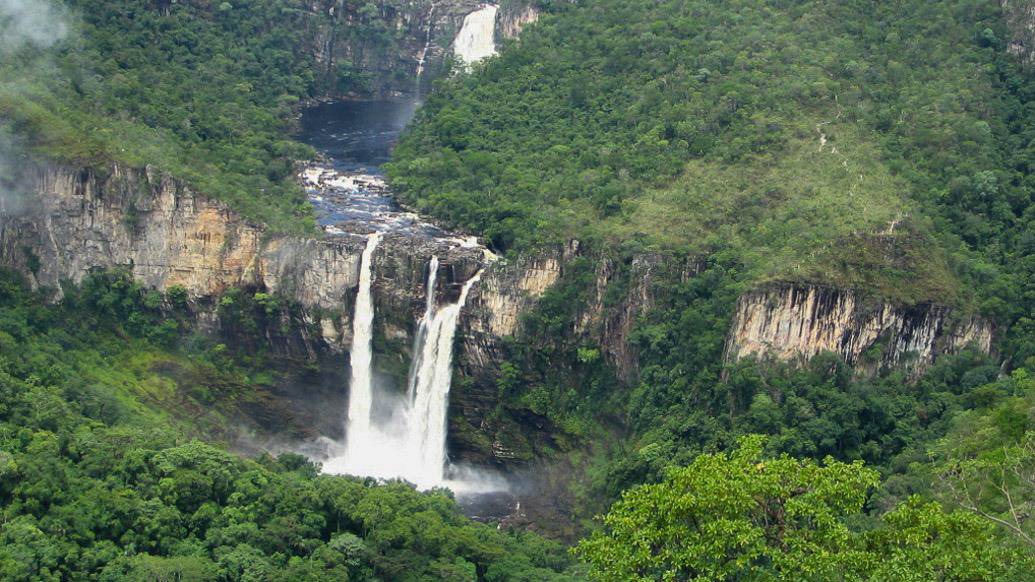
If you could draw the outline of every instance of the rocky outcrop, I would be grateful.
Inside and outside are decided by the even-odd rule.
[[[727,342],[727,357],[731,360],[747,357],[767,357],[785,361],[805,361],[823,352],[837,353],[848,363],[868,372],[904,367],[918,373],[934,362],[940,355],[955,353],[971,345],[986,354],[991,352],[993,332],[990,324],[974,316],[958,316],[948,307],[931,304],[897,306],[887,303],[866,303],[856,292],[820,286],[779,285],[746,294],[739,300]]]
[[[223,205],[203,199],[171,179],[151,171],[113,166],[105,173],[56,167],[39,168],[31,178],[34,200],[19,217],[6,217],[0,225],[0,253],[4,265],[25,271],[35,286],[53,288],[60,296],[62,280],[78,283],[94,268],[120,266],[130,267],[133,276],[152,288],[163,289],[182,285],[194,298],[218,294],[231,286],[241,286],[256,279],[262,230],[239,219]]]
[[[1000,0],[1000,4],[1004,14],[1010,36],[1008,43],[1008,51],[1021,59],[1025,66],[1035,64],[1035,3],[1030,0]]]
[[[620,265],[610,257],[601,258],[595,274],[593,299],[576,324],[576,333],[581,336],[592,338],[601,348],[614,367],[619,379],[631,384],[639,373],[638,355],[630,343],[630,336],[639,317],[648,314],[655,306],[654,288],[656,271],[664,266],[665,257],[657,253],[634,255],[627,265]],[[624,287],[617,299],[607,300],[609,291],[618,285],[617,279],[624,275]]]
[[[509,262],[501,260],[489,266],[478,285],[473,289],[461,318],[457,361],[462,375],[470,379],[465,390],[450,402],[453,407],[464,414],[472,425],[480,427],[484,415],[494,407],[496,402],[495,383],[500,363],[505,359],[504,343],[507,338],[519,333],[521,315],[529,312],[546,291],[561,278],[561,256],[548,253]]]
[[[450,450],[466,458],[506,467],[530,461],[529,442],[548,443],[558,429],[546,419],[526,410],[511,410],[510,414],[517,415],[522,434],[516,434],[513,427],[495,422],[491,415],[498,403],[497,381],[501,366],[509,358],[508,343],[524,334],[522,318],[533,311],[547,292],[565,278],[578,260],[597,263],[593,278],[594,289],[587,295],[587,304],[572,306],[580,313],[567,337],[539,338],[535,341],[589,343],[599,346],[622,380],[632,383],[638,372],[638,356],[629,339],[637,320],[654,308],[656,276],[668,264],[665,256],[654,253],[636,255],[623,264],[608,256],[587,256],[579,241],[573,239],[564,247],[491,265],[470,298],[462,318],[457,361],[462,381],[455,386],[450,402]],[[558,367],[570,366],[570,362],[557,362]]]
[[[306,321],[320,329],[321,348],[337,352],[349,349],[352,307],[359,276],[360,257],[367,240],[362,236],[275,236],[241,218],[222,203],[205,198],[166,176],[151,170],[113,166],[105,172],[54,167],[40,167],[30,176],[32,201],[18,216],[0,216],[0,265],[24,272],[35,287],[51,289],[55,298],[60,298],[62,282],[78,283],[94,269],[124,268],[143,285],[162,291],[181,286],[198,306],[212,306],[214,299],[233,287],[266,290],[300,306]],[[390,323],[409,333],[424,303],[424,267],[435,253],[446,267],[440,270],[442,301],[478,269],[481,251],[454,247],[445,241],[388,235],[375,256],[378,272],[374,287],[377,304],[393,317]],[[201,321],[214,319],[212,312],[200,314]]]
[[[513,0],[502,3],[497,16],[496,29],[497,39],[516,39],[526,26],[537,21],[540,15],[540,10],[534,2],[527,0]]]
[[[363,92],[379,95],[414,92],[417,88],[418,68],[424,72],[425,79],[441,71],[451,44],[466,15],[478,9],[482,3],[478,0],[378,0],[364,4],[345,3],[338,0],[307,0],[307,7],[312,16],[306,35],[309,50],[314,56],[326,95],[333,96],[357,91],[358,86],[339,87],[340,66],[367,76],[368,82]]]

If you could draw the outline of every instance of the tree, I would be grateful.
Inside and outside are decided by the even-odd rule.
[[[604,519],[605,529],[577,546],[577,552],[590,562],[594,576],[602,580],[708,580],[759,579],[758,572],[767,570],[771,577],[794,576],[806,579],[830,579],[859,558],[850,549],[851,533],[843,520],[861,510],[868,491],[878,483],[878,474],[859,463],[846,464],[829,459],[822,465],[785,456],[774,459],[762,460],[763,437],[745,437],[734,452],[702,455],[687,467],[671,470],[663,483],[638,487],[627,492]]]
[[[855,532],[849,524],[860,521],[868,493],[879,481],[877,472],[858,462],[847,464],[829,458],[822,463],[783,456],[773,459],[763,459],[764,437],[745,436],[733,452],[701,455],[687,467],[671,469],[663,482],[630,489],[604,519],[604,529],[578,545],[575,551],[589,562],[593,578],[609,581],[648,580],[1000,580],[1019,562],[1019,554],[997,546],[992,526],[965,512],[946,513],[939,504],[913,498],[884,516],[879,526],[867,532]]]

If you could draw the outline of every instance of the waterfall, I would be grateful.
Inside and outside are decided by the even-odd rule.
[[[495,42],[495,25],[498,6],[491,4],[485,4],[478,10],[467,15],[464,20],[462,27],[454,41],[453,48],[454,55],[465,65],[470,65],[487,57],[494,55],[496,51]]]
[[[423,489],[445,485],[447,417],[452,375],[453,344],[461,312],[473,287],[481,279],[481,270],[464,283],[457,302],[439,307],[434,304],[439,261],[434,255],[429,261],[424,311],[416,334],[406,394],[401,396],[391,391],[374,391],[371,364],[371,341],[374,313],[371,290],[373,256],[381,235],[370,235],[362,256],[360,280],[353,325],[352,368],[345,447],[323,465],[328,472],[388,478],[403,478]],[[370,418],[375,397],[391,403],[392,413],[389,418]]]
[[[372,334],[374,315],[374,308],[372,298],[372,258],[382,236],[378,232],[369,236],[361,258],[359,285],[355,307],[353,326],[353,343],[350,356],[351,370],[346,431],[346,455],[353,458],[358,455],[368,446],[371,427],[371,412],[373,400],[372,359]]]
[[[432,256],[429,264],[426,288],[425,311],[418,325],[418,329],[414,339],[412,352],[413,357],[408,376],[408,396],[411,401],[415,398],[417,387],[417,380],[424,346],[428,333],[428,329],[434,316],[435,306],[435,293],[439,261],[437,256]]]
[[[481,277],[481,270],[463,285],[459,298],[456,303],[439,308],[429,320],[421,349],[413,364],[416,369],[414,375],[414,398],[412,406],[409,441],[414,449],[417,464],[414,468],[414,474],[420,482],[439,483],[443,481],[446,458],[446,443],[448,400],[452,377],[453,342],[460,314],[471,290]]]
[[[417,83],[417,93],[420,94],[420,81],[424,70],[428,52],[432,41],[432,33],[434,25],[434,16],[436,4],[432,1],[427,17],[428,21],[425,44],[419,55],[416,73]]]

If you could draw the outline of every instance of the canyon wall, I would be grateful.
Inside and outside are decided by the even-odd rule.
[[[321,360],[344,370],[351,341],[351,322],[365,235],[278,236],[244,220],[220,202],[209,200],[154,170],[113,166],[103,172],[57,167],[41,167],[32,172],[35,197],[15,216],[0,216],[0,265],[24,272],[34,286],[60,297],[62,282],[79,283],[92,269],[122,267],[147,286],[161,290],[182,286],[198,310],[200,325],[219,329],[218,297],[231,288],[243,288],[273,293],[298,307],[299,316],[279,327],[293,329],[287,336],[275,330],[268,338],[298,359]],[[568,338],[551,338],[597,346],[623,382],[635,384],[639,357],[629,339],[639,319],[654,310],[660,286],[696,276],[704,266],[692,260],[678,266],[668,254],[643,253],[620,259],[587,251],[578,241],[524,256],[486,263],[482,248],[467,248],[438,239],[388,233],[374,254],[375,335],[379,370],[404,381],[417,323],[425,307],[427,267],[432,255],[440,257],[435,303],[454,303],[463,283],[485,268],[459,321],[454,388],[450,405],[450,448],[458,457],[502,465],[529,460],[516,453],[524,436],[513,434],[514,427],[494,424],[490,417],[499,403],[497,382],[510,338],[521,336],[523,317],[578,264],[588,281]],[[900,306],[864,300],[855,292],[819,286],[783,284],[765,287],[743,295],[737,303],[726,345],[728,360],[753,357],[802,362],[822,352],[834,352],[867,374],[900,366],[917,374],[941,356],[972,346],[987,353],[992,349],[993,329],[986,321],[934,304]],[[549,438],[551,429],[542,418],[530,417],[521,421],[521,429]]]
[[[992,348],[993,329],[989,323],[975,316],[957,314],[947,307],[928,303],[909,306],[898,306],[880,302],[868,302],[852,291],[819,286],[785,285],[773,286],[744,295],[738,302],[727,342],[727,358],[731,360],[747,357],[772,358],[783,361],[805,361],[823,352],[835,353],[857,368],[870,373],[901,367],[918,374],[942,355],[955,353],[969,346],[989,354]]]
[[[411,93],[418,89],[418,84],[441,73],[452,43],[466,16],[480,8],[483,3],[478,0],[378,0],[357,8],[337,0],[308,0],[307,8],[313,16],[306,35],[326,97],[355,93],[389,96],[398,93]],[[354,81],[343,86],[340,81],[343,68],[365,78],[358,86]]]
[[[1035,63],[1035,3],[1031,0],[999,0],[1005,17],[1009,34],[1007,47],[1010,53],[1020,58],[1024,64],[1030,66]]]
[[[338,0],[308,0],[306,6],[312,16],[306,35],[308,45],[306,49],[313,55],[323,95],[332,97],[355,93],[388,96],[399,93],[411,93],[442,72],[447,59],[453,56],[453,45],[466,17],[488,4],[479,0],[378,0],[358,9]],[[540,12],[535,2],[530,0],[505,0],[498,3],[500,8],[495,19],[494,34],[497,41],[516,38],[524,27],[538,19]],[[342,68],[366,78],[357,85],[355,80],[341,83]]]
[[[57,167],[41,167],[32,172],[32,201],[16,216],[0,216],[0,265],[24,272],[34,287],[49,289],[56,300],[62,295],[62,282],[79,283],[94,269],[123,268],[148,287],[163,291],[182,286],[194,304],[203,309],[230,288],[250,288],[274,293],[300,306],[307,321],[320,329],[318,351],[343,352],[350,347],[352,304],[358,283],[359,260],[367,238],[353,235],[299,237],[270,235],[261,227],[247,222],[222,203],[204,198],[171,178],[151,170],[112,166],[103,172]],[[378,303],[395,316],[390,324],[407,330],[423,307],[423,266],[437,253],[447,266],[440,275],[447,279],[442,289],[451,290],[474,272],[481,259],[479,250],[453,248],[445,242],[388,234],[376,257],[378,277],[374,285]],[[202,314],[201,321],[213,319],[213,313]]]
[[[517,38],[526,26],[537,21],[540,16],[540,10],[534,0],[510,0],[501,3],[496,22],[496,34],[497,40],[507,40]]]

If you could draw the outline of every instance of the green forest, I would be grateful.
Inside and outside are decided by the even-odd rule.
[[[269,391],[287,372],[268,342],[270,328],[311,328],[291,304],[264,289],[229,289],[217,301],[220,330],[200,330],[197,306],[182,288],[152,291],[122,270],[98,270],[59,291],[35,288],[26,274],[0,269],[0,578],[7,580],[387,580],[398,581],[691,580],[1030,580],[1035,567],[1035,102],[1035,73],[1020,55],[999,1],[637,0],[512,0],[504,8],[535,6],[540,19],[485,62],[438,77],[385,169],[400,201],[445,226],[481,236],[508,262],[579,245],[580,251],[503,346],[488,424],[514,436],[517,457],[534,464],[563,509],[524,529],[466,518],[448,489],[417,492],[411,484],[323,474],[319,465],[296,453],[246,455],[230,450],[231,428],[258,412],[270,416]],[[154,167],[275,234],[314,235],[316,216],[296,178],[298,164],[317,155],[295,138],[300,111],[321,100],[371,95],[390,72],[367,65],[395,60],[408,38],[388,17],[423,15],[431,3],[388,0],[0,0],[0,32],[31,12],[35,28],[0,41],[0,196],[30,168],[48,163],[107,172],[114,166]],[[939,358],[920,375],[903,368],[863,372],[826,352],[805,363],[726,359],[727,336],[739,296],[772,285],[817,285],[854,291],[868,305],[938,305],[992,322],[996,338],[991,355],[972,348]],[[594,340],[574,333],[594,295],[598,259],[617,266],[602,306],[617,310],[644,256],[654,257],[652,310],[637,315],[628,337],[638,365],[630,381]],[[323,67],[315,38],[330,28],[367,60]],[[877,343],[862,362],[880,362],[887,345]]]

